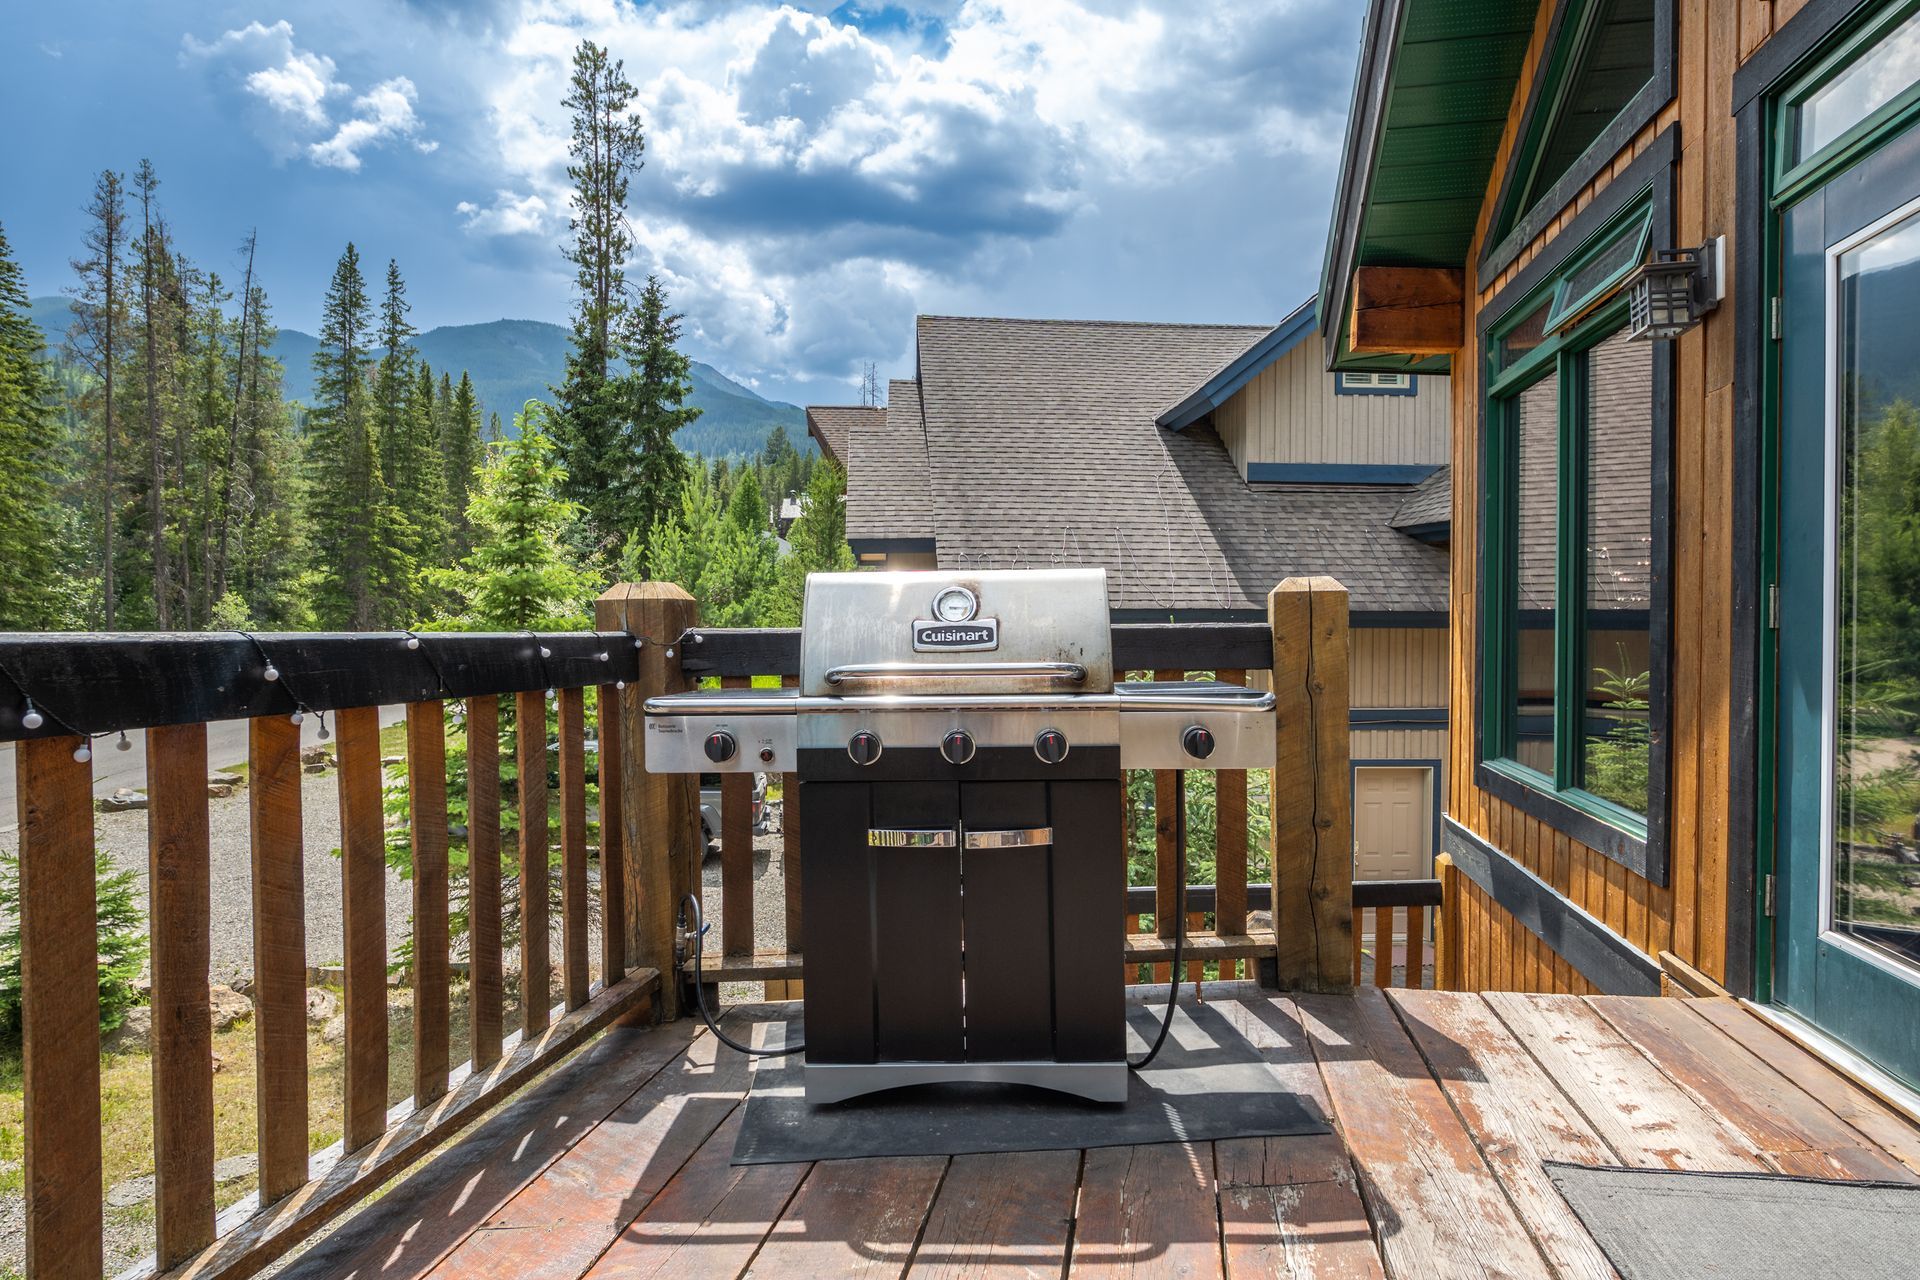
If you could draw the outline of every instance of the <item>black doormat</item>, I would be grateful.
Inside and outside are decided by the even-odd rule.
[[[973,1083],[912,1086],[818,1107],[806,1104],[798,1058],[763,1062],[755,1074],[731,1163],[764,1164],[880,1156],[936,1155],[1064,1149],[1330,1132],[1317,1106],[1287,1091],[1256,1050],[1225,1017],[1203,1004],[1182,1003],[1158,1059],[1143,1072],[1129,1074],[1129,1096],[1123,1104],[1100,1104],[1033,1087]],[[1139,1058],[1158,1030],[1163,1006],[1129,1005],[1129,1058]],[[801,1034],[797,1020],[785,1027],[789,1037]]]
[[[1759,1174],[1678,1172],[1546,1163],[1546,1172],[1624,1280],[1673,1280],[1723,1276],[1751,1280],[1803,1280],[1818,1276],[1844,1276],[1851,1280],[1911,1280],[1920,1270],[1920,1185],[1877,1182],[1846,1182]]]

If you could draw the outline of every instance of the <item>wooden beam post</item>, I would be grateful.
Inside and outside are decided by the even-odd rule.
[[[663,975],[660,992],[661,1016],[672,1020],[682,1013],[675,958],[676,922],[682,896],[696,889],[702,842],[698,820],[697,776],[647,773],[643,707],[646,697],[689,689],[690,682],[680,668],[680,636],[697,622],[697,604],[684,589],[672,583],[645,582],[612,586],[596,603],[596,629],[627,632],[638,641],[638,677],[621,694],[623,817],[626,849],[628,958],[633,966],[655,969]]]
[[[1349,726],[1349,610],[1347,589],[1331,577],[1317,576],[1285,580],[1268,595],[1278,739],[1272,789],[1274,909],[1278,976],[1282,989],[1331,991],[1347,989],[1353,981],[1352,834]]]
[[[95,864],[90,763],[73,759],[86,738],[59,737],[23,740],[15,746],[19,855],[25,1224],[25,1270],[36,1279],[98,1277],[104,1268],[98,966]]]
[[[1442,853],[1435,857],[1435,873],[1441,884],[1442,903],[1435,913],[1435,989],[1445,991],[1460,990],[1459,962],[1455,951],[1460,939],[1460,897],[1459,873],[1449,855]]]
[[[1464,344],[1464,273],[1458,268],[1363,266],[1354,271],[1349,349],[1355,354],[1448,355]]]

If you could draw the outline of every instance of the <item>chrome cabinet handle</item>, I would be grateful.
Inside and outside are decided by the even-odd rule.
[[[827,684],[837,685],[849,680],[909,679],[960,676],[1046,679],[1082,683],[1087,679],[1087,668],[1082,664],[1062,661],[1034,662],[962,662],[939,663],[893,662],[842,665],[829,668],[825,675]]]
[[[1054,840],[1052,827],[1041,828],[966,832],[964,846],[968,850],[1041,847],[1053,845]]]
[[[955,848],[959,842],[956,833],[952,828],[936,829],[868,829],[868,846],[878,848]]]

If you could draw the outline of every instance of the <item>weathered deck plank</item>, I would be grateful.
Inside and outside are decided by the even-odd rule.
[[[1653,1059],[1671,1078],[1748,1135],[1781,1172],[1800,1176],[1920,1182],[1920,1175],[1869,1141],[1802,1089],[1784,1079],[1717,1028],[1687,1011],[1685,1001],[1590,997],[1587,1002]]]
[[[1189,1280],[1224,1275],[1219,1244],[1212,1148],[1208,1143],[1177,1143],[1087,1150],[1082,1175],[1077,1221],[1068,1275],[1096,1280],[1156,1280],[1161,1277]]]
[[[1222,1248],[1229,1276],[1236,1280],[1252,1277],[1285,1277],[1289,1280],[1368,1280],[1386,1275],[1352,1166],[1337,1134],[1221,1140],[1215,1143]]]
[[[1067,1260],[1074,1221],[1081,1160],[1078,1150],[965,1155],[953,1157],[927,1220],[909,1275],[917,1280],[1004,1280],[1062,1273]]]
[[[829,1276],[858,1280],[899,1276],[910,1261],[915,1243],[948,1162],[944,1157],[921,1156],[827,1161],[815,1164],[777,1222],[751,1267],[757,1280],[807,1280]]]
[[[1550,1272],[1473,1141],[1380,992],[1362,988],[1349,997],[1303,997],[1298,1005],[1320,1065],[1391,1275],[1413,1277],[1549,1276]]]

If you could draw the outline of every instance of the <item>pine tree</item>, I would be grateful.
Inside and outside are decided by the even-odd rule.
[[[0,630],[47,630],[61,626],[61,589],[54,555],[57,512],[50,472],[54,460],[59,426],[54,404],[55,384],[41,360],[42,336],[32,320],[23,276],[13,257],[4,230],[0,227]]]
[[[317,624],[329,629],[372,629],[379,618],[377,539],[388,523],[386,491],[365,383],[371,363],[372,318],[356,247],[350,242],[335,268],[323,305],[320,343],[314,355],[315,397],[308,440],[309,507],[316,577],[314,605]]]
[[[789,553],[779,561],[776,578],[761,625],[771,626],[799,626],[806,576],[813,572],[841,572],[853,570],[856,561],[846,540],[844,480],[838,467],[824,459],[813,468],[801,506],[801,513],[788,532]]]
[[[565,630],[586,627],[597,580],[580,568],[563,537],[578,512],[561,495],[565,479],[553,442],[542,427],[547,408],[531,400],[516,420],[518,435],[489,449],[468,514],[475,534],[475,547],[456,568],[433,573],[437,586],[458,602],[454,611],[441,617],[436,625],[449,629]]]
[[[119,435],[115,399],[116,377],[125,353],[128,313],[123,265],[127,233],[123,178],[111,169],[101,171],[85,213],[89,223],[83,241],[88,255],[71,263],[79,281],[72,306],[77,318],[67,341],[67,351],[93,375],[101,390],[102,411],[97,431],[99,468],[98,489],[102,622],[107,631],[116,627],[115,536],[119,504],[116,457]]]
[[[677,583],[695,597],[704,626],[759,626],[775,582],[775,545],[770,531],[766,530],[758,498],[745,483],[735,487],[732,498],[723,506],[721,490],[707,477],[695,472],[685,479],[676,505],[656,527],[646,547],[643,576],[637,554],[630,557],[627,573]]]
[[[166,533],[161,387],[166,276],[171,271],[171,257],[155,203],[159,180],[150,160],[142,159],[135,175],[135,192],[141,209],[141,238],[138,252],[142,370],[144,381],[144,429],[147,465],[145,503],[147,508],[152,607],[155,624],[164,631],[173,627],[172,583]]]
[[[472,528],[467,516],[467,510],[482,453],[480,408],[470,376],[464,370],[442,425],[439,447],[443,465],[447,516],[453,552],[456,558],[466,555],[472,548]]]
[[[300,475],[300,446],[283,393],[283,367],[269,353],[277,336],[265,290],[256,282],[242,317],[247,329],[238,381],[244,431],[233,518],[237,526],[230,591],[244,604],[244,616],[256,626],[280,629],[308,629],[312,624],[305,593],[297,588],[303,564],[304,490]]]
[[[417,331],[407,318],[410,308],[405,297],[405,283],[395,260],[388,261],[385,293],[381,303],[379,338],[381,353],[374,382],[373,407],[374,428],[384,473],[392,475],[396,469],[399,447],[410,408],[409,396],[414,392],[415,353],[410,343]]]
[[[397,617],[401,620],[424,617],[432,610],[425,596],[428,584],[423,571],[444,566],[448,548],[445,475],[439,452],[435,386],[432,369],[422,361],[404,406],[404,415],[393,450],[392,497],[404,523],[404,555],[412,571],[400,595]]]
[[[633,475],[620,512],[624,534],[645,542],[654,526],[669,512],[688,475],[687,460],[674,441],[674,433],[696,419],[702,411],[685,403],[692,390],[689,359],[678,350],[681,316],[668,310],[665,291],[657,278],[650,276],[630,319],[626,344],[631,353],[632,371],[623,382],[625,415],[631,423],[627,457],[633,458]]]
[[[628,308],[624,272],[634,241],[625,215],[629,178],[642,164],[645,138],[640,122],[629,113],[636,90],[624,73],[623,64],[591,41],[582,41],[575,51],[569,91],[563,103],[572,113],[572,137],[569,145],[573,244],[564,251],[576,270],[576,295],[564,382],[557,390],[559,409],[554,434],[567,475],[566,495],[580,507],[587,536],[595,552],[616,557],[631,529],[625,494],[630,463],[625,447],[620,397],[610,391],[622,327]]]

